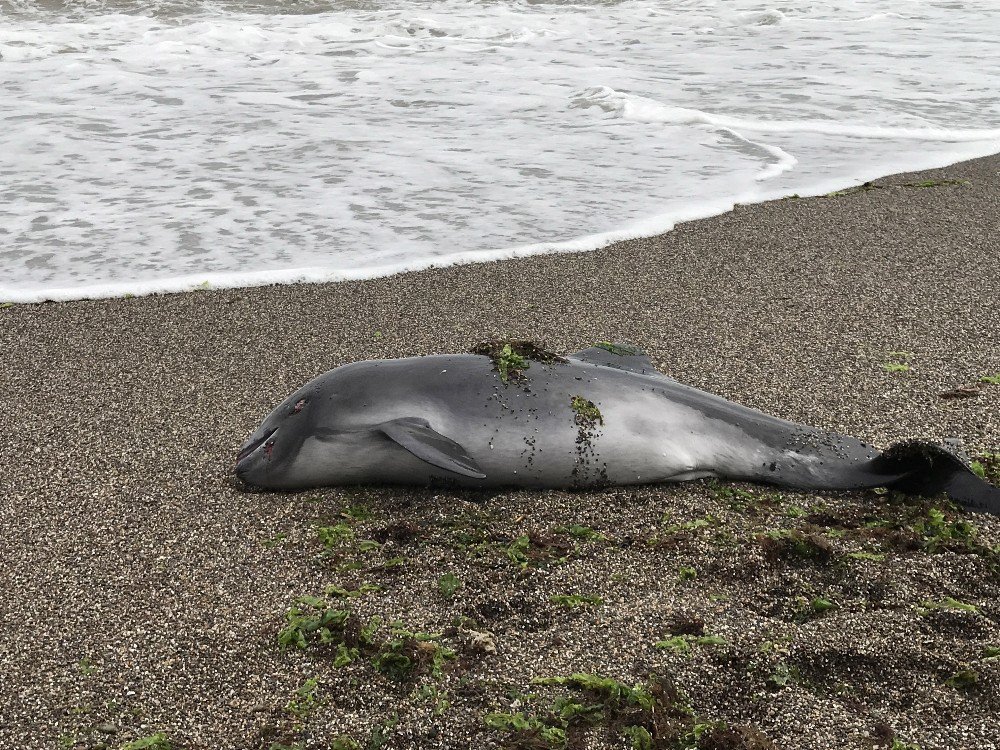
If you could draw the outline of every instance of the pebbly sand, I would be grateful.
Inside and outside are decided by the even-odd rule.
[[[312,375],[354,360],[462,350],[492,335],[539,339],[556,351],[574,351],[600,339],[635,342],[676,379],[776,415],[848,433],[883,446],[902,437],[961,437],[970,456],[1000,452],[1000,387],[979,380],[1000,373],[1000,156],[879,180],[874,189],[748,206],[656,236],[591,252],[439,269],[361,282],[216,291],[0,308],[0,748],[153,747],[158,732],[175,748],[331,748],[433,748],[560,747],[560,728],[571,747],[630,747],[644,725],[663,748],[741,748],[862,748],[1000,748],[1000,657],[1000,546],[1000,519],[962,514],[939,502],[903,500],[871,492],[811,494],[706,482],[585,492],[470,493],[388,488],[331,489],[293,494],[241,493],[229,479],[236,446],[277,402]],[[351,615],[344,633],[333,626],[331,646],[279,647],[289,608],[307,594]],[[532,684],[533,678],[591,673],[634,685],[666,680],[681,692],[655,691],[652,713],[574,686]],[[568,720],[551,709],[560,696],[598,707]],[[944,400],[939,394],[965,384],[979,387],[979,396]],[[374,615],[384,623],[366,643],[357,631]],[[401,631],[433,633],[432,640],[416,640]]]

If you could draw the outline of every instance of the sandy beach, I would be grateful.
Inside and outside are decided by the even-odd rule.
[[[568,353],[605,339],[643,347],[661,370],[679,380],[777,416],[850,434],[882,446],[904,437],[959,438],[972,458],[1000,453],[1000,385],[981,381],[1000,374],[1000,155],[917,174],[896,175],[835,195],[754,205],[597,251],[446,268],[359,282],[210,291],[136,298],[9,306],[0,309],[0,748],[125,748],[160,734],[173,749],[563,747],[643,747],[643,728],[659,748],[944,748],[1000,748],[1000,519],[959,512],[946,503],[870,493],[798,493],[708,482],[575,492],[473,492],[364,487],[286,494],[241,492],[230,477],[236,448],[276,403],[317,373],[354,360],[462,351],[489,337],[527,338]],[[595,675],[640,688],[623,695],[576,680],[539,685],[538,678]],[[346,613],[324,646],[307,620],[326,611]],[[941,398],[962,385],[975,387],[971,398]]]

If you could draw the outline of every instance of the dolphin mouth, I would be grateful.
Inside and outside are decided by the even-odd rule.
[[[249,441],[241,448],[237,455],[236,460],[237,467],[265,444],[273,436],[277,428],[271,430],[261,437],[255,440]]]

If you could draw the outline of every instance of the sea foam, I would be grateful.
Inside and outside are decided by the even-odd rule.
[[[0,302],[82,298],[225,286],[364,278],[412,269],[541,253],[585,250],[728,210],[734,203],[822,193],[894,172],[929,168],[1000,151],[1000,70],[984,62],[996,58],[1000,7],[991,2],[842,1],[834,4],[789,0],[768,6],[746,0],[623,3],[270,1],[244,2],[97,0],[52,3],[0,0]]]

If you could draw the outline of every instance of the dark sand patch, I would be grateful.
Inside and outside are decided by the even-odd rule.
[[[519,736],[484,724],[484,714],[510,712],[559,728],[549,709],[556,698],[589,699],[574,687],[531,684],[536,677],[593,672],[632,685],[667,676],[701,720],[753,727],[784,748],[869,748],[890,736],[928,748],[992,748],[1000,735],[1000,660],[986,656],[1000,644],[1000,593],[993,550],[1000,542],[999,521],[863,493],[820,495],[695,484],[586,492],[504,492],[487,495],[403,489],[333,489],[289,495],[239,493],[229,483],[235,448],[271,407],[310,376],[351,360],[461,350],[494,335],[540,339],[559,352],[605,340],[633,341],[677,379],[781,416],[845,432],[881,445],[906,437],[962,437],[969,453],[1000,452],[1000,386],[983,384],[979,396],[943,400],[938,394],[1000,373],[1000,157],[876,181],[885,189],[751,206],[659,236],[587,253],[449,268],[357,283],[234,290],[0,309],[0,508],[4,545],[0,563],[0,747],[119,747],[162,730],[183,748],[327,747],[341,733],[363,746],[464,748],[501,747]],[[378,615],[384,624],[366,645],[352,629],[345,642],[359,657],[336,669],[337,644],[283,652],[276,644],[288,611],[302,595],[323,596],[362,626]],[[622,716],[602,707],[588,732],[567,721],[569,738],[588,747],[626,747]],[[411,677],[394,681],[372,663],[402,665],[389,653],[418,663]],[[365,583],[380,587],[357,596],[325,595],[327,585],[360,592]],[[454,651],[434,676],[433,643]],[[329,532],[326,551],[315,527],[342,524],[351,532]],[[390,630],[393,619],[411,632],[441,634],[429,641]],[[439,581],[448,572],[461,584],[448,597]],[[969,182],[919,188],[928,178]],[[796,551],[803,538],[825,551]],[[698,643],[698,636],[720,636],[725,644]]]

